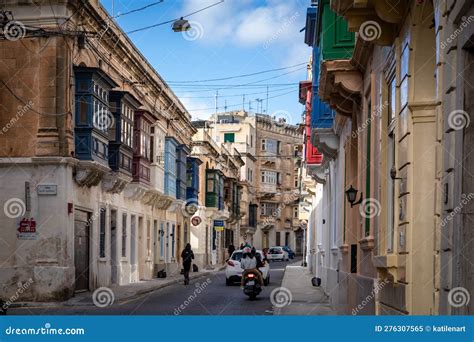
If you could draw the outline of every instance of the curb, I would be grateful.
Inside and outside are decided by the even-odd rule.
[[[8,307],[12,309],[15,308],[42,307],[46,308],[59,307],[90,306],[94,306],[93,302],[87,303],[67,303],[67,300],[62,302],[21,302],[13,303]],[[183,278],[176,278],[167,283],[162,284],[152,287],[145,289],[139,290],[133,294],[117,300],[116,299],[115,303],[120,305],[120,303],[138,298],[144,295],[169,286],[174,285],[183,281]],[[208,271],[195,275],[190,273],[190,279],[198,279],[207,276],[215,274],[225,268],[225,264],[221,266],[217,267],[212,271]]]

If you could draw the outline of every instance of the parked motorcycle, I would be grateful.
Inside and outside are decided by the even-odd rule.
[[[243,290],[244,294],[248,296],[253,301],[262,290],[262,288],[258,280],[258,279],[254,273],[249,273],[245,276],[244,281],[244,286]]]

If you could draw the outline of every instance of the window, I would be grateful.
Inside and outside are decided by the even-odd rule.
[[[106,209],[104,208],[100,208],[99,211],[100,211],[99,216],[100,214],[99,225],[99,257],[101,258],[105,258],[105,248],[106,228]]]
[[[235,142],[235,134],[233,133],[224,133],[224,142],[228,142],[233,143]]]
[[[299,177],[300,176],[296,175],[294,177],[294,186],[295,188],[299,188]]]
[[[280,246],[281,244],[281,234],[280,232],[276,232],[276,246]]]
[[[282,176],[280,172],[277,172],[277,185],[281,185],[282,183]]]
[[[256,227],[257,217],[257,205],[255,204],[250,204],[249,207],[249,220],[248,225],[251,227]]]
[[[127,236],[127,215],[128,214],[124,213],[122,215],[122,257],[126,257]]]
[[[250,135],[250,147],[253,147],[253,135]]]
[[[289,246],[289,242],[290,234],[289,232],[285,232],[285,246]]]
[[[261,182],[263,183],[272,184],[276,184],[277,180],[277,173],[273,171],[262,171],[261,174]]]
[[[279,154],[281,154],[281,142],[279,141],[277,141],[276,153]]]
[[[150,143],[151,135],[151,128],[150,124],[142,119],[141,122],[141,134],[140,151],[140,155],[144,157],[149,160],[151,159],[150,151],[151,151]]]
[[[273,154],[277,154],[278,152],[279,145],[277,141],[272,139],[262,139],[262,151],[266,151]]]
[[[134,113],[132,109],[127,105],[124,103],[122,103],[121,114],[122,118],[121,119],[121,142],[130,147],[133,147],[133,119]]]
[[[299,209],[298,207],[294,207],[293,210],[293,217],[297,219],[299,216]]]
[[[81,99],[79,102],[79,117],[78,115],[79,120],[78,123],[83,125],[87,124],[87,113],[88,105],[86,101]]]
[[[277,210],[278,206],[277,203],[273,203],[265,202],[263,203],[261,203],[261,215],[268,216],[280,216],[277,214],[279,214]]]
[[[149,219],[147,222],[147,256],[150,257],[151,255],[151,223]]]

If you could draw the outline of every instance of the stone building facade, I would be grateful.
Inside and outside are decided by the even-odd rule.
[[[74,292],[91,290],[104,286],[128,284],[153,277],[158,270],[179,271],[179,252],[190,238],[189,217],[181,210],[187,199],[187,192],[193,193],[199,189],[187,186],[187,157],[195,130],[190,121],[190,116],[177,97],[107,13],[97,0],[87,1],[52,1],[46,4],[9,1],[6,9],[12,12],[17,23],[27,28],[23,37],[2,40],[0,46],[0,127],[0,176],[2,183],[0,220],[3,228],[0,234],[0,281],[3,285],[1,296],[10,297],[18,284],[32,277],[33,283],[24,294],[24,300],[60,300],[72,296]]]
[[[334,158],[336,174],[340,175],[330,189],[337,199],[324,192],[323,196],[340,205],[336,227],[320,233],[324,241],[326,233],[335,238],[334,254],[340,263],[328,266],[340,275],[336,280],[328,274],[322,274],[325,291],[336,293],[334,303],[342,312],[357,314],[412,314],[419,315],[472,313],[472,301],[460,306],[453,305],[452,299],[458,291],[466,298],[474,292],[472,281],[472,242],[470,228],[473,195],[469,146],[472,114],[469,100],[472,96],[472,41],[474,33],[472,2],[466,1],[400,1],[396,4],[383,1],[363,4],[357,1],[320,1],[308,10],[307,33],[311,32],[316,53],[315,66],[321,68],[312,82],[318,86],[318,96],[335,111],[329,128],[324,123],[324,111],[313,106],[313,115],[319,118],[313,127],[313,142],[326,159]],[[345,286],[341,271],[357,278],[356,284]],[[348,200],[350,187],[358,190],[351,204]],[[333,35],[328,27],[339,27],[338,34]],[[361,308],[363,299],[374,298]],[[336,48],[345,44],[345,48],[338,52]],[[330,162],[326,174],[332,174]]]

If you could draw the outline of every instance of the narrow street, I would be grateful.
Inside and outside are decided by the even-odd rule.
[[[173,315],[177,314],[188,315],[273,315],[270,297],[272,290],[280,286],[283,278],[285,267],[292,264],[300,264],[301,258],[296,258],[287,262],[274,262],[270,263],[271,284],[265,288],[255,301],[251,301],[243,293],[238,283],[233,286],[225,286],[225,269],[209,277],[211,281],[200,294],[195,292],[198,286],[207,280],[207,276],[191,281],[190,287],[179,284],[173,285],[121,303],[116,303],[108,307],[100,308],[93,306],[85,306],[67,307],[63,306],[49,307],[17,308],[9,310],[8,315]],[[185,308],[180,313],[176,311],[182,304]],[[194,295],[194,299],[188,300]],[[190,302],[186,306],[185,301]]]

